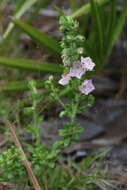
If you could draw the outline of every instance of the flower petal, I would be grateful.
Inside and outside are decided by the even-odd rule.
[[[95,66],[95,64],[90,57],[85,57],[87,58],[81,57],[81,61],[83,64],[84,69],[86,69],[88,71],[92,71]]]
[[[76,63],[75,61],[70,69],[69,76],[71,77],[75,77],[79,79],[80,79],[85,72],[86,72],[84,68],[83,69],[83,64],[81,62],[77,61]]]
[[[93,91],[94,89],[95,91],[95,86],[93,84],[91,79],[87,80],[85,80],[79,87],[80,92],[86,95],[87,95]]]
[[[59,84],[63,85],[63,86],[68,84],[71,78],[70,78],[69,74],[63,74],[61,79],[59,80]]]

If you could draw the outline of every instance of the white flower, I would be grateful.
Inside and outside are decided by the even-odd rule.
[[[75,77],[79,79],[83,76],[82,75],[87,71],[83,68],[83,64],[81,62],[77,61],[76,63],[75,61],[70,69],[69,76],[71,77]]]
[[[79,87],[80,92],[86,95],[87,95],[94,90],[95,90],[95,86],[93,84],[91,79],[87,80],[85,80]]]
[[[63,85],[63,86],[68,84],[71,78],[70,78],[69,74],[63,74],[61,79],[59,80],[59,84]]]
[[[92,71],[95,66],[95,64],[90,57],[85,57],[87,58],[81,57],[81,61],[83,64],[84,69],[86,69],[88,71]]]

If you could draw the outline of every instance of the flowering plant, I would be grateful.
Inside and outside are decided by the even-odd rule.
[[[62,185],[65,174],[64,169],[62,175],[62,179],[60,182],[59,177],[60,177],[56,166],[57,161],[60,161],[59,156],[63,149],[68,146],[75,142],[78,138],[83,129],[79,125],[76,120],[77,113],[80,113],[92,105],[94,98],[91,93],[95,88],[92,82],[92,79],[88,79],[86,76],[86,72],[94,70],[95,64],[90,57],[83,57],[84,53],[83,44],[85,40],[83,36],[79,34],[78,29],[79,23],[75,21],[69,16],[60,16],[60,29],[63,34],[63,37],[61,42],[62,52],[62,58],[64,66],[64,70],[61,78],[58,82],[60,85],[56,88],[54,79],[51,75],[45,83],[45,87],[49,90],[49,98],[55,100],[60,103],[63,109],[60,113],[60,117],[66,117],[69,119],[64,124],[64,128],[59,130],[59,139],[49,147],[41,142],[41,135],[40,124],[44,118],[39,114],[38,107],[40,103],[45,97],[41,94],[38,93],[36,86],[36,82],[32,80],[29,83],[29,87],[31,91],[29,95],[32,104],[28,107],[24,108],[23,114],[28,117],[28,115],[31,119],[25,130],[32,135],[32,144],[26,143],[25,147],[28,153],[28,157],[30,161],[35,175],[37,176],[39,183],[47,188],[47,180],[50,175],[50,183],[51,183],[54,172],[55,170],[57,174],[56,176],[58,179],[57,184],[53,183],[55,187],[54,189],[62,189],[65,187]],[[25,169],[21,163],[24,158],[22,158],[18,150],[12,147],[5,153],[0,156],[0,169],[3,173],[0,173],[0,181],[14,181],[15,177],[22,179],[23,183],[29,185],[29,179],[23,177],[27,175]],[[65,103],[61,97],[61,93],[63,89],[61,89],[61,84],[64,88],[67,100]],[[69,182],[74,180],[72,175],[65,179],[65,185],[67,184],[66,179],[71,186],[71,183]],[[89,175],[86,179],[93,180],[93,176]],[[44,178],[41,177],[43,172]],[[82,186],[81,182],[78,184]],[[83,178],[85,182],[85,178],[83,177]],[[12,170],[15,169],[15,172]],[[70,186],[67,187],[70,189]],[[53,189],[52,185],[51,189]],[[14,157],[12,156],[17,155]],[[7,169],[10,168],[10,170]],[[5,173],[5,175],[2,174]],[[50,190],[50,184],[49,185]]]
[[[93,95],[89,94],[95,89],[92,79],[87,79],[85,74],[89,71],[93,70],[95,66],[95,64],[90,57],[83,57],[84,53],[83,43],[85,42],[85,37],[81,35],[78,31],[79,22],[73,20],[71,16],[68,16],[62,15],[59,21],[60,25],[60,29],[63,34],[63,37],[61,41],[62,55],[61,57],[63,62],[64,68],[64,70],[61,78],[58,83],[63,86],[67,89],[68,89],[68,93],[66,95],[69,101],[68,105],[64,103],[60,96],[60,92],[61,90],[59,88],[55,89],[55,87],[53,83],[53,77],[50,77],[48,83],[48,89],[51,90],[51,96],[57,100],[63,108],[63,112],[62,110],[59,117],[67,117],[71,120],[70,121],[66,123],[65,122],[64,129],[60,130],[59,134],[62,138],[60,142],[61,145],[67,146],[74,142],[79,138],[79,133],[81,133],[82,129],[78,124],[76,121],[76,116],[79,112],[80,113],[92,105],[94,99]]]
[[[63,63],[65,67],[65,72],[62,76],[62,80],[61,78],[59,82],[61,85],[67,85],[71,79],[72,77],[76,77],[77,79],[81,79],[82,76],[88,71],[92,71],[95,66],[95,64],[90,57],[82,57],[82,55],[84,51],[83,47],[81,47],[81,43],[86,39],[81,35],[76,33],[78,33],[77,28],[78,30],[78,23],[75,21],[69,16],[61,16],[60,21],[61,26],[60,28],[62,33],[63,31],[64,35],[64,36],[61,42],[61,47],[63,48],[62,55]],[[93,84],[92,85],[92,80],[85,80],[79,87],[79,91],[84,94],[87,95],[92,92],[95,88]],[[69,26],[71,26],[70,29],[69,31]],[[69,72],[66,71],[68,71],[69,68]]]

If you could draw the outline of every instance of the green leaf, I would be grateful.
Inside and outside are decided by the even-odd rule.
[[[92,0],[90,1],[91,3],[91,7],[93,20],[94,24],[95,34],[95,38],[97,43],[96,44],[98,48],[98,52],[96,53],[98,53],[100,58],[103,58],[100,60],[103,60],[104,46],[104,30],[101,18],[101,14],[99,9],[98,6],[98,4],[94,1],[96,0]]]
[[[26,0],[22,5],[20,8],[21,9],[18,9],[13,17],[15,19],[19,19],[28,9],[32,7],[33,4],[37,2],[37,0]],[[14,26],[15,25],[11,22],[7,28],[3,36],[4,39],[8,37],[8,36],[12,30]]]
[[[125,0],[125,1],[122,12],[121,11],[121,15],[120,15],[117,23],[112,34],[111,40],[109,45],[108,49],[107,53],[108,52],[107,54],[109,55],[114,45],[118,39],[119,36],[122,31],[127,19],[127,1]]]
[[[10,81],[12,82],[7,82],[3,84],[0,85],[0,93],[2,91],[6,92],[17,91],[29,90],[28,83],[28,81]],[[44,88],[44,80],[36,80],[36,87],[39,88]]]
[[[61,47],[59,46],[58,42],[47,35],[46,33],[42,32],[41,32],[37,29],[33,27],[28,24],[23,22],[20,20],[14,20],[14,23],[27,34],[34,40],[38,43],[44,47],[44,46],[50,50],[52,50],[50,51],[56,54],[54,55],[59,55],[61,51]]]
[[[63,66],[59,64],[47,63],[34,61],[29,59],[12,59],[4,57],[1,57],[0,55],[0,65],[7,67],[14,68],[22,70],[35,72],[46,73],[62,73],[63,71]]]
[[[12,82],[7,81],[4,83],[0,84],[0,93],[1,91],[6,92],[11,92],[15,91],[16,92],[20,91],[29,90],[28,81],[26,80],[22,80],[24,81],[10,81]],[[37,79],[36,81],[36,85],[37,89],[41,88],[45,88],[45,81],[43,80]],[[64,89],[61,89],[60,93],[60,97],[65,96],[69,91],[69,87],[68,87]],[[56,81],[56,86],[58,82],[57,83],[57,78]]]
[[[107,34],[107,46],[108,46],[111,39],[112,39],[112,35],[115,28],[116,20],[117,7],[117,3],[116,0],[112,0],[111,2],[110,0],[110,7],[111,7],[108,14],[109,15],[108,18],[106,18],[108,21],[106,32]]]
[[[50,1],[51,3],[51,0],[44,0],[39,2],[38,0],[38,3],[36,7],[34,7],[33,11],[32,11],[28,20],[30,24],[33,20],[34,18],[35,20],[37,15],[38,16],[40,10],[44,8]]]
[[[88,3],[86,4],[80,8],[71,15],[73,17],[71,18],[76,18],[83,15],[87,14],[91,12],[91,7],[90,3]],[[94,0],[96,4],[97,2],[99,6],[101,6],[107,3],[109,0]]]

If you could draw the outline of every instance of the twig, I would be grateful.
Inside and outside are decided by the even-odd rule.
[[[23,163],[28,173],[29,177],[30,177],[35,190],[42,190],[35,176],[28,160],[27,159],[27,158],[19,141],[17,137],[14,129],[11,123],[8,123],[7,126],[9,128],[10,132],[11,135],[16,147],[20,150],[20,152],[23,157],[24,158]]]

